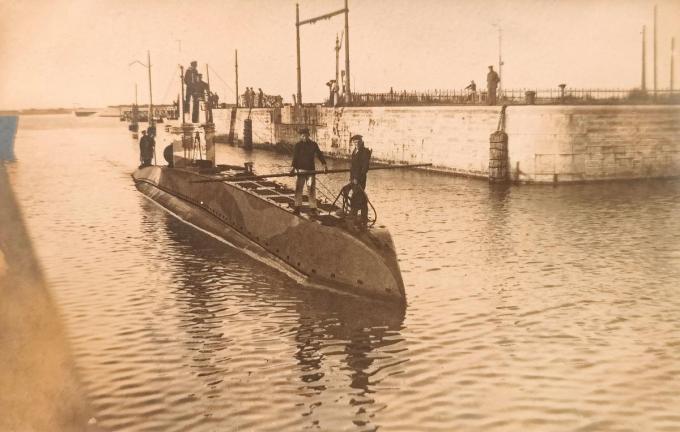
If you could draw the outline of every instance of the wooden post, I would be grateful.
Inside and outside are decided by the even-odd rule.
[[[653,69],[653,80],[654,96],[656,99],[657,87],[657,4],[654,7],[654,36],[654,43],[653,58],[654,62]]]
[[[674,43],[675,39],[673,36],[671,39],[671,48],[670,69],[670,91],[672,95],[672,93],[674,89]]]
[[[153,108],[152,91],[151,68],[150,55],[150,51],[147,51],[148,78],[149,82],[149,91],[150,95],[149,108],[149,118],[148,122],[149,126],[153,126],[154,125],[153,114]]]
[[[339,87],[339,59],[340,43],[337,33],[336,36],[336,43],[335,47],[336,55],[336,60],[335,77],[336,83]]]
[[[235,85],[236,97],[235,95],[236,102],[236,106],[238,109],[239,105],[239,96],[238,75],[238,52],[239,51],[235,50]]]
[[[350,79],[350,53],[349,36],[348,13],[348,0],[345,0],[345,64],[346,78],[347,82],[346,84],[345,99],[345,103],[351,103],[352,97],[351,98]]]
[[[183,83],[184,70],[183,66],[180,65],[180,78],[181,96],[180,107],[179,107],[181,111],[182,125],[186,124],[185,123],[185,108],[184,110],[185,102],[184,86]]]
[[[646,94],[646,36],[646,26],[643,25],[642,30],[642,66],[641,87],[641,91]]]
[[[301,65],[300,56],[300,35],[299,12],[299,6],[300,5],[296,4],[296,35],[297,69],[297,99],[296,103],[300,105],[302,104],[301,81],[301,68],[300,63]]]
[[[503,84],[502,73],[502,68],[503,64],[502,57],[502,29],[499,24],[498,33],[498,56],[499,54],[498,63],[498,72],[499,80],[497,92],[497,100],[502,101],[502,88]]]

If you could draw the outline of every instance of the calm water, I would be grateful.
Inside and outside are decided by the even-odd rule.
[[[657,181],[552,187],[538,186],[490,187],[486,182],[419,172],[375,171],[369,177],[369,194],[396,243],[408,297],[407,310],[382,310],[369,302],[303,288],[253,259],[179,222],[135,190],[130,175],[137,163],[137,146],[118,119],[38,116],[21,118],[16,146],[17,161],[8,169],[44,269],[67,326],[79,368],[100,425],[109,430],[201,431],[366,430],[405,431],[680,431],[680,181]],[[287,157],[260,151],[250,155],[226,146],[218,150],[219,163],[240,163],[244,157],[254,160],[260,172],[282,170],[289,165]],[[345,179],[342,175],[322,180],[334,191]]]

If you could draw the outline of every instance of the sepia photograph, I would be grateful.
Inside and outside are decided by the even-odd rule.
[[[680,0],[0,0],[0,432],[235,431],[537,432],[680,432]]]

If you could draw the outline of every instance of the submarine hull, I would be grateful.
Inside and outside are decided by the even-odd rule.
[[[260,188],[249,188],[241,182],[197,182],[214,177],[188,169],[152,166],[139,169],[132,174],[137,188],[150,198],[185,221],[232,244],[304,284],[322,286],[337,291],[405,304],[405,292],[393,242],[387,229],[373,228],[359,233],[351,232],[337,225],[330,226],[305,215],[295,215],[288,206],[276,201],[275,196]]]

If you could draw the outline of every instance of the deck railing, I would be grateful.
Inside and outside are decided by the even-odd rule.
[[[572,89],[568,88],[542,89],[520,88],[522,89],[504,89],[497,97],[496,105],[587,105],[618,104],[680,104],[680,90],[648,90],[644,92],[638,89]],[[341,98],[339,105],[352,106],[408,106],[431,105],[488,105],[488,95],[486,90],[473,92],[468,90],[432,90],[424,92],[408,91],[380,93],[353,93],[351,103],[344,103]]]

